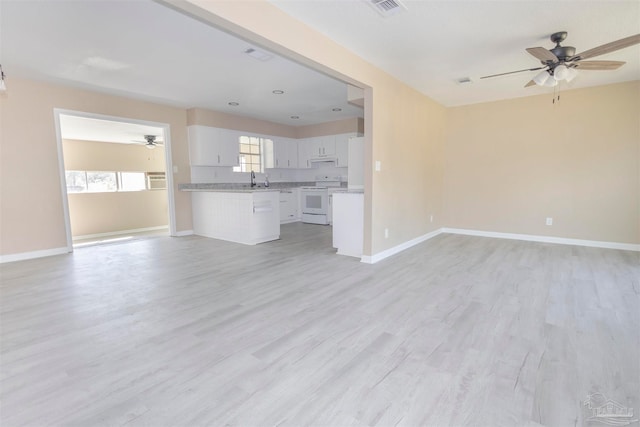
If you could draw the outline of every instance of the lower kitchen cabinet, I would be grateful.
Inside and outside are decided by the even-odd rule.
[[[281,190],[280,195],[280,223],[286,223],[298,221],[300,218],[298,206],[299,190],[297,189],[292,189],[288,190]]]
[[[264,190],[260,191],[231,192],[227,191],[192,191],[192,213],[194,234],[224,240],[251,245],[279,239],[280,234],[279,209],[279,192],[275,190]]]
[[[357,257],[361,257],[363,252],[363,243],[364,229],[363,225],[364,217],[364,193],[337,192],[333,194],[333,247],[337,249],[337,254]]]

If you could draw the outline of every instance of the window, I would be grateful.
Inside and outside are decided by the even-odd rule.
[[[86,172],[87,178],[87,191],[92,192],[108,192],[115,191],[118,189],[116,177],[116,172],[105,172],[89,171]]]
[[[66,178],[67,192],[70,193],[74,193],[83,192],[87,191],[86,171],[65,171]]]
[[[125,172],[103,171],[75,171],[70,170],[65,171],[67,190],[68,193],[95,192],[138,191],[150,189],[165,189],[166,185],[164,181],[165,177],[165,172]]]
[[[234,172],[250,172],[261,173],[265,171],[266,153],[270,151],[273,143],[270,139],[248,136],[241,136],[239,139],[239,166],[232,167]]]
[[[124,191],[138,191],[147,189],[145,176],[145,172],[118,172],[119,184],[119,190]]]

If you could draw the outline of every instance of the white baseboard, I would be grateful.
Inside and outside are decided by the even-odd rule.
[[[172,236],[177,237],[182,237],[191,235],[195,234],[193,230],[183,230],[181,231],[176,231],[176,233]]]
[[[496,238],[528,241],[550,243],[570,245],[602,248],[635,251],[640,251],[640,244],[634,244],[611,242],[597,241],[546,236],[508,233],[492,232],[466,229],[448,228],[441,229],[443,233],[456,234],[475,236]]]
[[[5,255],[0,255],[0,264],[5,263],[45,257],[50,256],[70,253],[72,252],[68,247],[64,247],[50,249],[27,252]]]
[[[149,227],[134,229],[125,230],[103,233],[91,234],[87,235],[75,236],[73,238],[74,241],[77,240],[89,239],[105,237],[116,236],[127,234],[138,233],[144,232],[161,230],[165,229],[168,230],[168,225],[164,225],[166,226],[161,226]]]
[[[361,256],[361,262],[369,264],[373,264],[432,238],[443,233],[495,238],[559,244],[601,248],[633,251],[640,252],[640,244],[634,244],[576,239],[547,236],[506,233],[454,228],[442,228],[429,233],[371,256]]]
[[[432,238],[442,233],[442,229],[438,229],[406,242],[373,255],[369,256],[363,255],[361,258],[361,262],[369,264],[373,264],[391,256],[401,252],[409,248]]]

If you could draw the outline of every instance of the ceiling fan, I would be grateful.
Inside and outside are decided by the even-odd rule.
[[[543,70],[524,86],[528,87],[536,85],[553,87],[561,80],[571,81],[576,75],[578,70],[615,70],[626,63],[622,61],[584,61],[584,60],[619,50],[640,43],[640,34],[634,35],[590,49],[576,55],[574,46],[560,46],[567,36],[567,31],[562,31],[551,34],[550,40],[557,45],[551,49],[540,47],[527,48],[526,51],[538,59],[543,65],[539,67],[479,77],[482,79],[528,71]]]
[[[162,141],[157,141],[158,136],[154,135],[145,135],[143,136],[145,140],[146,141],[133,140],[131,141],[144,144],[145,147],[149,149],[153,149],[157,146],[162,144]]]

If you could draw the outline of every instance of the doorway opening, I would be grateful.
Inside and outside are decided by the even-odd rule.
[[[58,149],[67,234],[67,245],[70,251],[74,248],[101,243],[111,243],[156,236],[175,235],[174,211],[169,133],[169,126],[166,124],[84,113],[56,110],[55,114],[58,137]]]

